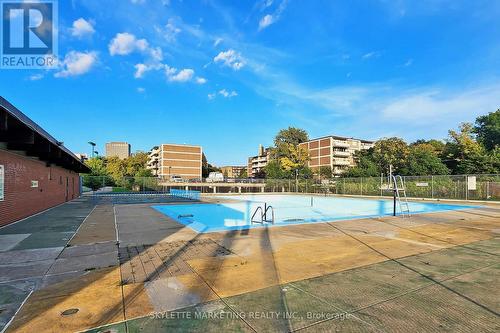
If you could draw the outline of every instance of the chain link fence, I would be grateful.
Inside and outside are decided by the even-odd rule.
[[[222,182],[209,182],[205,180],[172,182],[154,177],[125,177],[117,180],[107,176],[90,176],[84,175],[82,179],[84,193],[98,194],[103,193],[169,193],[170,189],[198,191],[203,194],[226,193],[306,193],[369,196],[391,196],[392,194],[386,177],[338,178],[321,180],[315,179],[257,179],[228,179]],[[439,199],[474,200],[483,200],[500,201],[500,175],[494,175],[451,175],[429,176],[404,176],[403,179],[408,197],[413,198]]]

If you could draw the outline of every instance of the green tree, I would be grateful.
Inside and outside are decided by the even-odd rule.
[[[373,159],[374,161],[382,172],[387,173],[389,170],[389,166],[393,165],[395,173],[400,173],[402,169],[405,165],[409,153],[409,149],[405,141],[400,138],[394,137],[378,140],[373,147]]]
[[[293,127],[288,127],[287,129],[283,129],[279,131],[274,140],[275,147],[278,147],[282,144],[287,144],[298,145],[309,140],[307,132],[305,130]]]
[[[444,142],[440,140],[432,139],[428,140],[420,139],[411,144],[410,147],[425,145],[426,149],[432,150],[433,154],[436,156],[441,157],[445,148],[445,144]]]
[[[147,177],[152,176],[151,171],[146,168],[148,160],[148,154],[144,152],[139,152],[135,154],[124,160],[125,171],[124,175],[126,176],[143,177]]]
[[[317,171],[315,173],[319,178],[324,179],[331,179],[333,176],[333,171],[331,167],[329,166],[322,166],[315,170]]]
[[[423,144],[414,145],[410,147],[408,156],[406,162],[405,166],[401,169],[401,174],[406,175],[442,175],[449,174],[449,170],[446,166],[436,154],[435,148],[431,145],[427,143],[421,143]]]
[[[265,171],[265,177],[269,179],[283,179],[290,178],[290,174],[286,172],[282,169],[280,164],[278,160],[272,160],[267,163],[267,164],[264,169]]]
[[[477,136],[478,142],[482,144],[486,149],[486,150],[491,151],[500,146],[500,108],[497,111],[489,113],[488,115],[481,116],[476,118],[475,125],[473,131]]]
[[[356,163],[355,167],[351,167],[342,175],[345,177],[374,177],[378,176],[382,173],[381,170],[375,161],[373,156],[374,148],[369,148],[371,149],[365,150],[357,151],[354,156]]]
[[[243,179],[248,178],[247,168],[245,168],[241,170],[238,176],[238,178]]]
[[[494,149],[490,152],[486,151],[485,147],[476,141],[474,137],[472,124],[468,123],[464,123],[459,126],[459,131],[450,130],[444,154],[445,156],[445,162],[452,171],[456,174],[479,173],[495,173],[499,172],[499,159],[498,148]]]

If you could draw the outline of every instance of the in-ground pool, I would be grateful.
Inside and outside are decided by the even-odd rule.
[[[279,226],[295,224],[321,222],[392,215],[393,209],[393,200],[379,199],[363,199],[339,197],[329,197],[298,195],[239,195],[237,196],[219,196],[221,203],[205,203],[170,205],[161,205],[151,206],[155,209],[198,232],[203,233],[207,232],[256,228],[266,226]],[[410,213],[422,213],[455,210],[476,208],[479,206],[454,205],[431,203],[425,203],[409,202]],[[274,224],[266,223],[260,224],[251,222],[251,218],[258,206],[264,208],[264,204],[274,207]],[[260,220],[257,214],[255,219]],[[269,212],[267,219],[271,218]],[[231,202],[226,202],[228,198]]]

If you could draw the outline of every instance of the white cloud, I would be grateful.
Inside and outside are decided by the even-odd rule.
[[[141,94],[146,92],[146,89],[142,87],[138,87],[137,90],[138,93],[142,93]]]
[[[141,64],[137,64],[133,67],[137,70],[136,71],[134,75],[135,78],[142,78],[146,72],[150,70],[151,68],[148,66],[144,64],[140,63]]]
[[[216,38],[214,41],[213,46],[216,47],[223,41],[223,38]]]
[[[258,29],[259,31],[264,29],[271,25],[279,20],[282,14],[286,8],[288,4],[288,0],[283,0],[273,14],[267,14],[259,20],[259,25]],[[264,8],[266,8],[272,5],[272,1],[267,1]]]
[[[218,92],[219,94],[220,95],[226,98],[229,98],[234,97],[238,95],[236,91],[234,91],[234,90],[230,92],[225,89],[223,89]]]
[[[150,48],[150,55],[153,61],[157,62],[161,62],[163,59],[163,53],[160,47],[155,47],[157,48]]]
[[[209,93],[207,96],[209,100],[212,100],[216,98],[216,93]]]
[[[109,45],[109,51],[112,56],[117,55],[127,55],[135,51],[141,51],[143,52],[147,50],[149,46],[147,40],[143,39],[137,39],[134,34],[126,33],[118,33],[112,40]]]
[[[190,69],[183,69],[178,72],[178,73],[168,76],[168,80],[174,82],[185,82],[189,81],[193,78],[194,74],[194,70]]]
[[[370,52],[369,52],[363,55],[362,58],[365,59],[375,58],[380,56],[380,52],[376,51],[372,51]]]
[[[63,77],[76,76],[84,74],[91,70],[91,69],[95,64],[97,62],[98,58],[97,52],[80,52],[72,51],[67,53],[64,59],[61,64],[62,70],[54,74],[54,76],[59,78]]]
[[[196,83],[200,84],[204,84],[208,81],[204,78],[202,77],[198,77],[195,79]]]
[[[72,36],[80,38],[85,36],[92,35],[95,31],[95,30],[92,23],[82,18],[80,18],[73,22],[73,26],[71,29]]]
[[[224,64],[226,66],[230,67],[234,70],[238,70],[245,66],[245,62],[240,53],[238,53],[232,49],[228,49],[230,50],[220,52],[215,58],[214,56],[214,61],[215,63],[220,62]]]
[[[447,119],[468,119],[467,115],[473,112],[478,115],[484,113],[490,112],[498,108],[498,96],[500,96],[500,85],[488,87],[481,87],[469,90],[463,90],[459,92],[448,92],[438,89],[403,94],[398,97],[387,100],[384,104],[381,110],[381,115],[387,119],[396,119],[400,121],[410,121],[413,123],[421,124],[438,122]]]
[[[136,4],[144,4],[145,2],[145,0],[131,0],[131,3]]]
[[[167,41],[171,42],[175,41],[177,34],[179,34],[182,30],[175,25],[175,20],[172,18],[171,17],[168,21],[168,22],[165,27],[165,29],[164,36]]]
[[[40,80],[45,76],[42,74],[35,74],[31,75],[28,79],[31,81],[35,81]]]
[[[274,23],[274,20],[272,15],[268,14],[263,17],[262,18],[259,22],[259,30],[260,30],[264,29],[273,23]]]

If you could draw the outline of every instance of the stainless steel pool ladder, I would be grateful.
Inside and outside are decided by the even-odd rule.
[[[403,178],[399,175],[393,175],[392,178],[394,188],[399,205],[402,216],[405,217],[405,213],[409,218],[411,216],[408,202],[404,183]],[[403,197],[404,201],[401,200],[401,194]]]
[[[251,218],[251,223],[259,223],[263,224],[265,222],[274,224],[275,217],[274,214],[274,210],[272,206],[265,204],[265,210],[263,210],[261,206],[258,206],[254,212]],[[260,210],[260,220],[255,220],[255,217]],[[271,220],[268,220],[267,215],[269,210],[271,214]]]

